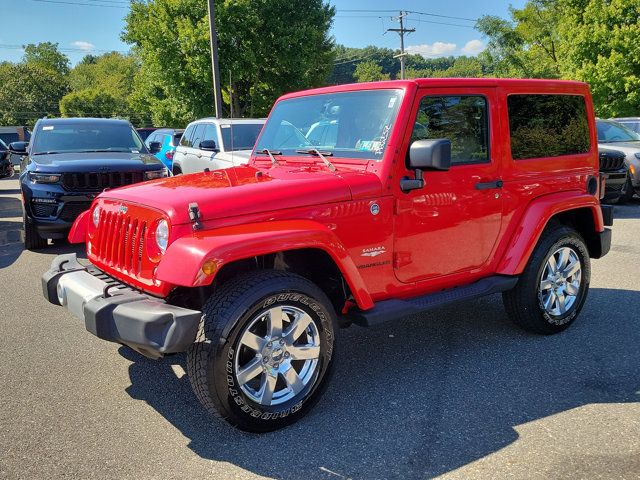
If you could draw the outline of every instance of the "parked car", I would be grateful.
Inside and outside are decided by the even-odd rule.
[[[600,147],[611,148],[623,152],[626,156],[626,162],[629,168],[629,174],[625,188],[625,198],[628,200],[632,198],[634,194],[640,192],[640,134],[639,134],[616,122],[609,120],[604,120],[598,119],[596,122],[597,128],[598,142]]]
[[[6,126],[4,127],[0,127],[0,139],[7,145],[13,142],[20,141],[25,142],[29,142],[31,133],[25,126]],[[18,166],[21,162],[21,155],[9,153],[9,158],[13,165]]]
[[[265,122],[265,119],[226,119],[204,118],[191,123],[187,127],[174,154],[173,167],[173,174],[201,172],[206,169],[213,170],[223,169],[247,163],[256,140]]]
[[[4,178],[12,176],[14,173],[14,169],[10,159],[10,151],[5,143],[0,139],[0,178]]]
[[[150,151],[160,160],[161,160],[170,171],[172,170],[174,154],[182,136],[184,129],[158,129],[147,137],[145,143]]]
[[[579,82],[494,79],[420,79],[336,86],[288,94],[277,101],[259,137],[250,164],[212,172],[173,177],[100,194],[89,211],[78,218],[69,236],[71,243],[87,242],[88,267],[79,264],[74,253],[58,256],[42,278],[44,297],[83,320],[85,328],[100,338],[127,345],[150,358],[186,350],[188,378],[202,406],[241,429],[263,433],[292,423],[309,411],[325,389],[334,361],[338,326],[368,326],[502,291],[507,314],[521,327],[540,334],[560,333],[576,321],[590,289],[591,258],[600,258],[610,250],[613,207],[600,205],[598,154],[591,97],[587,85]],[[336,107],[337,135],[319,150],[304,136],[310,127],[323,119],[328,105]],[[115,286],[131,287],[117,295]],[[105,275],[117,280],[107,285]],[[145,249],[134,248],[144,240]]]
[[[27,249],[45,248],[48,239],[60,239],[66,237],[73,222],[82,212],[88,209],[93,199],[102,191],[168,175],[166,167],[150,153],[129,122],[123,120],[82,118],[42,119],[36,123],[30,144],[15,142],[10,145],[11,150],[24,156],[20,177],[24,211],[24,242]]]
[[[144,127],[142,128],[137,128],[136,130],[140,136],[143,141],[147,141],[146,140],[150,134],[157,130],[157,128],[155,127]]]
[[[610,119],[620,124],[637,133],[640,133],[640,117],[625,117],[621,118],[616,118]]]
[[[626,188],[629,174],[629,169],[625,161],[626,157],[623,152],[602,147],[599,147],[599,161],[601,178],[604,183],[604,192],[601,192],[601,201],[604,203],[615,204],[621,201],[628,201],[633,195],[633,189],[627,194]]]

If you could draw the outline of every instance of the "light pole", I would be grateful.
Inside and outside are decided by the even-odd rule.
[[[218,51],[217,36],[215,22],[215,9],[214,0],[208,0],[208,9],[210,28],[210,45],[212,65],[212,72],[214,92],[215,117],[220,118],[222,111],[222,99],[220,83],[220,79],[218,59]]]

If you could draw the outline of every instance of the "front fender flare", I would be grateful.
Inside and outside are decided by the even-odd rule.
[[[549,220],[555,215],[567,211],[586,208],[590,209],[592,214],[595,228],[595,233],[604,231],[603,219],[599,201],[594,196],[583,193],[579,194],[572,192],[559,192],[561,193],[550,194],[535,200],[528,206],[522,217],[522,222],[511,238],[499,265],[496,273],[506,275],[517,275],[523,272],[536,245]]]
[[[214,275],[205,275],[202,270],[205,261],[212,260],[216,262],[218,272],[224,265],[240,260],[276,252],[309,248],[316,248],[324,251],[332,258],[344,277],[359,307],[365,310],[373,307],[373,302],[353,261],[346,249],[335,234],[325,226],[317,222],[309,220],[288,220],[249,224],[221,228],[204,232],[197,232],[190,236],[181,238],[170,244],[157,269],[156,279],[178,286],[195,287],[209,285],[214,280]]]
[[[81,243],[85,243],[86,239],[87,231],[87,223],[90,219],[89,214],[91,210],[88,210],[83,212],[77,217],[72,226],[69,232],[68,237],[69,242],[73,244]]]

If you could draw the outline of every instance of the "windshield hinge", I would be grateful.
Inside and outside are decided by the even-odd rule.
[[[204,227],[200,221],[201,217],[201,213],[199,207],[197,203],[190,203],[188,209],[189,207],[189,215],[190,219],[193,223],[192,227],[194,231],[195,230],[200,230]]]

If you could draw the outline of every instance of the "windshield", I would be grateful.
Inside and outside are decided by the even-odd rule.
[[[252,150],[260,133],[263,123],[234,123],[233,126],[229,125],[220,125],[220,130],[222,133],[222,143],[224,146],[225,151],[238,150]],[[231,142],[231,133],[233,130],[233,142]]]
[[[39,128],[32,149],[32,155],[48,153],[99,152],[127,152],[134,153],[147,152],[140,138],[133,128],[126,124],[78,122],[79,123],[64,123],[52,125],[44,125]]]
[[[599,121],[597,124],[597,134],[599,143],[612,143],[636,141],[640,140],[640,135],[627,128],[620,124],[613,122],[607,122]]]
[[[325,153],[329,153],[338,158],[356,158],[381,160],[402,99],[402,90],[368,90],[363,91],[323,94],[289,99],[278,102],[274,108],[256,147],[256,151],[267,149],[281,152],[285,155],[295,155],[298,149],[318,149]]]

